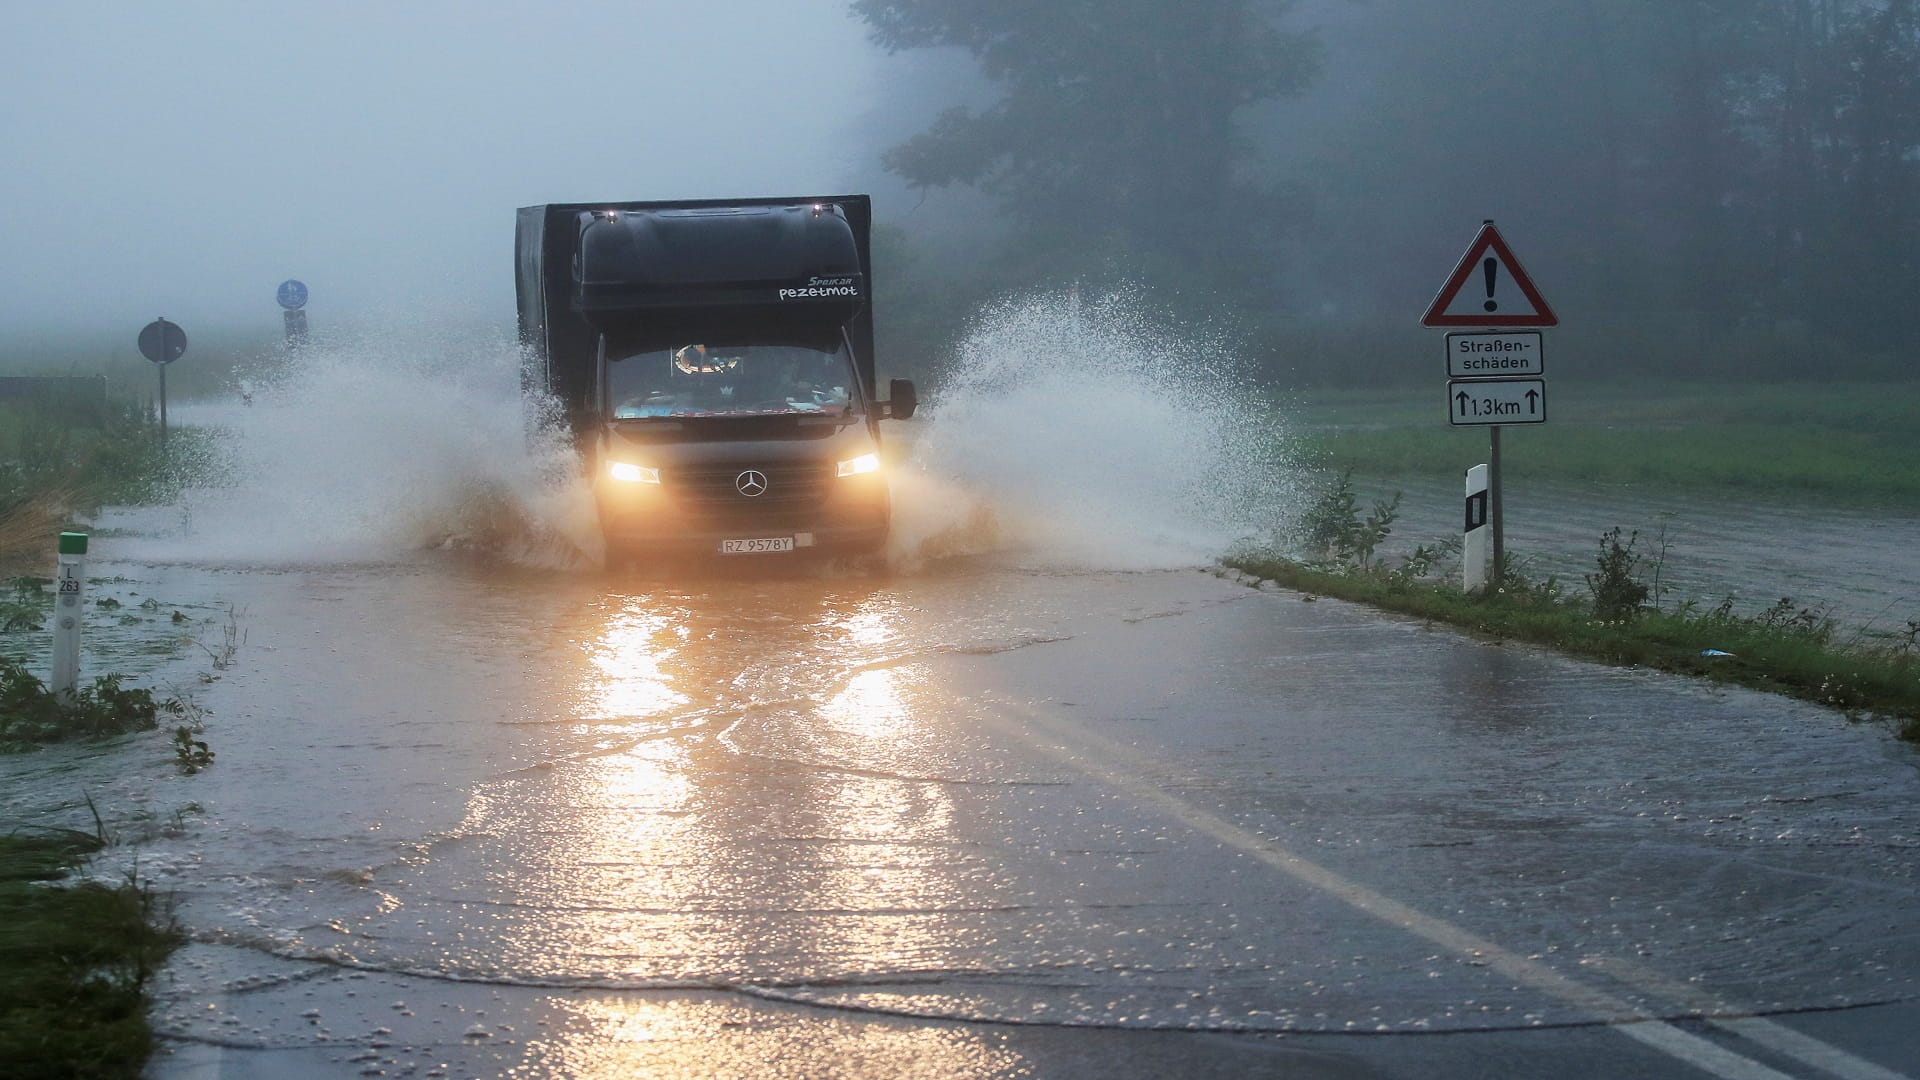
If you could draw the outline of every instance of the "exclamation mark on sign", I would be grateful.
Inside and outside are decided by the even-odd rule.
[[[1494,298],[1495,288],[1499,263],[1496,258],[1489,256],[1483,262],[1482,266],[1487,297],[1484,306],[1485,311],[1490,313],[1498,311],[1498,304]]]

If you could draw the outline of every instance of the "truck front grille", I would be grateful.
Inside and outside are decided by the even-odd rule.
[[[688,511],[715,518],[741,518],[770,521],[813,509],[824,500],[833,478],[830,465],[823,463],[741,463],[722,466],[683,467],[663,470],[663,488]],[[740,477],[751,469],[765,477],[765,490],[752,497],[740,492]]]

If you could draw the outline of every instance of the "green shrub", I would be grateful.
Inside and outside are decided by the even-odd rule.
[[[149,689],[121,687],[121,675],[103,675],[77,690],[68,701],[46,687],[41,680],[16,661],[0,658],[0,751],[18,751],[35,745],[78,739],[99,739],[130,732],[157,728],[160,713],[179,714],[185,707],[177,700],[156,701]]]
[[[1373,555],[1378,546],[1391,532],[1392,523],[1397,519],[1402,493],[1396,492],[1390,500],[1377,500],[1366,517],[1361,519],[1350,471],[1340,475],[1307,510],[1298,527],[1299,543],[1312,560],[1348,570],[1368,570],[1374,566]],[[1432,555],[1422,552],[1421,556],[1431,561]]]
[[[1634,550],[1638,537],[1638,530],[1630,534],[1625,545],[1620,544],[1621,528],[1617,526],[1601,536],[1597,573],[1585,575],[1592,599],[1593,616],[1597,619],[1609,622],[1630,620],[1639,615],[1648,598],[1650,587],[1638,580],[1637,571],[1641,558]]]

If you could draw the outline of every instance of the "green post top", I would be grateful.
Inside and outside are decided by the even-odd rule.
[[[58,554],[65,555],[85,555],[88,550],[89,534],[78,532],[62,532],[59,537],[58,548]]]

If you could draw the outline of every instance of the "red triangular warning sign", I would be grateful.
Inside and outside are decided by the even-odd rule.
[[[1555,327],[1559,321],[1490,221],[1484,225],[1422,319],[1423,327]]]

